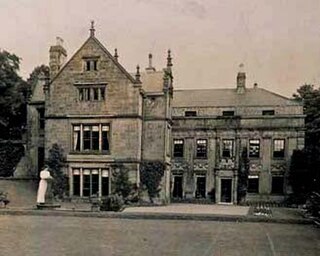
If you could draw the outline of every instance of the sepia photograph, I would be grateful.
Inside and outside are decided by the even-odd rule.
[[[320,0],[47,0],[0,0],[0,256],[315,256],[320,254]]]

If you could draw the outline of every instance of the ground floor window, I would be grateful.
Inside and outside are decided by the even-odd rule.
[[[248,179],[248,183],[247,192],[250,193],[259,193],[259,177],[257,176],[249,176]]]
[[[272,178],[272,194],[283,194],[284,190],[283,192],[284,184],[284,177],[280,176],[275,176],[273,177]]]
[[[221,185],[220,190],[221,196],[220,201],[226,203],[231,203],[232,199],[232,179],[221,179]]]
[[[196,192],[195,197],[198,198],[205,198],[206,196],[206,177],[204,176],[199,176],[197,177],[196,178]]]
[[[72,192],[73,196],[90,197],[94,195],[99,196],[107,196],[109,193],[109,169],[93,168],[74,168],[72,171],[72,184],[73,190]]]
[[[173,190],[172,194],[173,198],[182,198],[183,196],[183,178],[180,174],[179,176],[174,176],[173,185]]]

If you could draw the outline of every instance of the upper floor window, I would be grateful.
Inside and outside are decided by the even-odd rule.
[[[174,144],[173,155],[175,157],[183,157],[184,153],[184,140],[182,139],[174,139],[173,144]]]
[[[88,71],[97,71],[98,69],[98,60],[96,59],[86,59],[85,62],[85,70]]]
[[[39,110],[38,108],[39,120],[39,129],[44,129],[45,127],[45,110],[44,108],[40,108]]]
[[[79,101],[101,101],[105,100],[105,86],[89,85],[91,86],[84,86],[78,87],[78,93]]]
[[[278,158],[283,158],[285,155],[285,140],[283,139],[275,139],[273,142],[273,157]]]
[[[193,116],[197,116],[197,112],[195,111],[185,111],[185,115],[186,117]]]
[[[273,110],[263,110],[262,113],[262,115],[274,115],[275,113],[275,111]]]
[[[234,116],[234,113],[236,112],[232,111],[223,111],[222,114],[224,116]]]
[[[230,158],[233,157],[233,140],[231,139],[226,139],[222,141],[222,157],[226,158]]]
[[[82,124],[78,125],[74,125],[73,128],[73,150],[76,151],[103,151],[108,152],[109,150],[109,125],[105,124]]]
[[[254,158],[259,158],[260,156],[260,140],[256,139],[251,139],[253,140],[249,140],[249,157]]]
[[[207,158],[207,140],[205,139],[199,139],[195,142],[197,143],[196,148],[196,157],[199,158]]]

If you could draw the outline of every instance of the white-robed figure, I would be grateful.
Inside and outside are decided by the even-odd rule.
[[[45,166],[43,170],[40,173],[40,180],[37,195],[37,204],[44,204],[45,202],[45,198],[47,190],[48,184],[48,180],[54,179],[51,176],[47,166]]]

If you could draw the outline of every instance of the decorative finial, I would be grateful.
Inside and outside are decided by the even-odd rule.
[[[141,83],[140,76],[141,76],[140,73],[140,68],[138,64],[136,68],[136,72],[135,79],[136,77],[136,82]]]
[[[94,20],[91,20],[90,36],[93,37],[95,36]]]
[[[116,47],[114,50],[114,57],[117,62],[118,60],[118,56],[119,58],[118,54],[117,49]]]
[[[148,56],[149,58],[149,67],[151,70],[152,66],[152,57],[153,57],[151,53],[150,52]]]
[[[168,52],[167,61],[167,68],[171,68],[173,66],[172,62],[171,51],[169,48]]]

